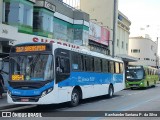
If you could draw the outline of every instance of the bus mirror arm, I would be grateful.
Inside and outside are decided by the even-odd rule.
[[[2,74],[3,73],[8,75],[9,73],[2,70]]]

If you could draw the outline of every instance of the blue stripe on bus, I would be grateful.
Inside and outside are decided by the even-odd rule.
[[[71,74],[69,78],[59,83],[58,86],[59,87],[73,86],[80,85],[89,85],[104,84],[108,84],[112,83],[113,84],[118,83],[122,83],[123,81],[123,74],[119,74],[105,73],[100,73],[84,72],[71,72]]]
[[[42,92],[52,87],[52,89],[54,85],[54,81],[51,82],[45,85],[39,89],[27,90],[17,89],[11,88],[13,87],[8,86],[8,90],[13,94],[11,95],[22,96],[37,96],[41,95]]]
[[[118,83],[122,83],[123,81],[123,74],[119,74],[105,73],[95,73],[97,74],[90,72],[91,73],[87,72],[88,73],[84,72],[71,72],[71,74],[69,78],[59,83],[58,82],[58,87],[77,86],[76,85],[84,86],[85,85],[93,85],[104,84],[108,84],[112,83],[113,84]],[[36,96],[41,95],[42,92],[54,86],[54,81],[51,81],[53,82],[49,83],[41,88],[39,89],[27,90],[13,89],[12,87],[8,86],[8,90],[10,90],[12,94],[12,95],[23,96]]]

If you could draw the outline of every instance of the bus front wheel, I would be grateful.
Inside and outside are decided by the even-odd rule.
[[[69,103],[71,107],[74,107],[78,105],[79,104],[80,96],[79,91],[77,89],[73,89],[71,96],[71,101]]]

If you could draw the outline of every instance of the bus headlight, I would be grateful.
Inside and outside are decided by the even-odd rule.
[[[47,91],[46,91],[42,92],[41,98],[42,97],[44,97],[47,93]]]
[[[142,82],[141,81],[139,85],[142,86],[145,84]]]
[[[9,96],[11,96],[11,92],[9,90],[7,91]]]
[[[53,89],[54,88],[50,88],[47,90],[47,94],[51,92]]]
[[[144,83],[142,82],[139,84],[142,85]]]
[[[43,97],[49,93],[54,89],[52,88],[50,88],[42,92],[41,97]]]

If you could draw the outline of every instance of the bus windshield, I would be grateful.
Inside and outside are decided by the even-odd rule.
[[[28,55],[29,54],[25,55],[18,55],[10,57],[10,66],[11,80],[14,81],[44,81],[53,79],[53,56],[48,54],[34,54]]]
[[[144,70],[142,69],[127,69],[126,72],[126,79],[129,80],[139,80],[143,79],[144,74]]]

